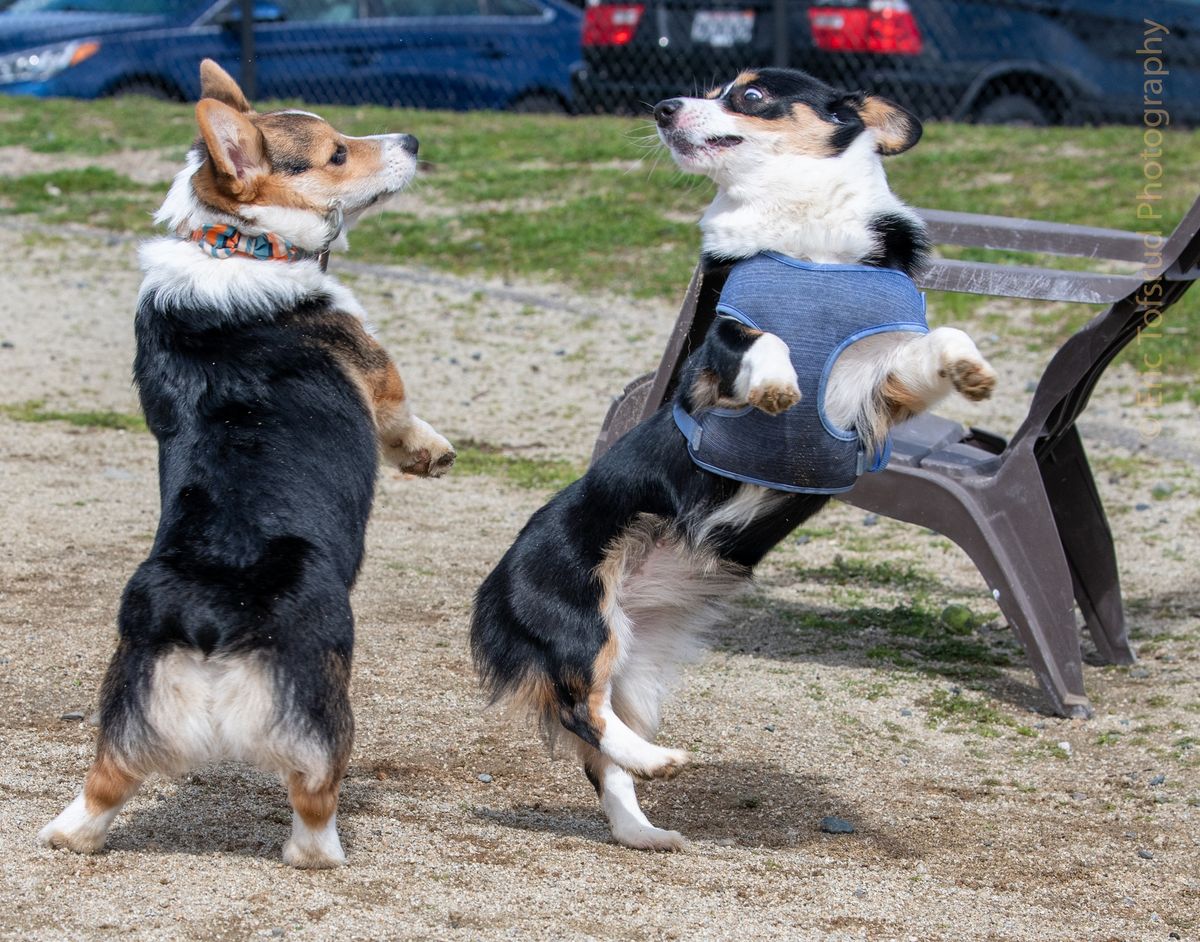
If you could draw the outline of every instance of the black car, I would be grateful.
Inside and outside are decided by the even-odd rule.
[[[764,0],[647,0],[641,3],[588,1],[583,29],[583,63],[574,78],[578,101],[586,110],[640,110],[661,99],[702,89],[733,77],[741,68],[785,62],[837,85],[883,93],[926,118],[1031,124],[1141,121],[1146,98],[1147,62],[1157,54],[1169,76],[1162,78],[1166,107],[1175,123],[1200,121],[1200,2],[1192,0],[970,0],[834,0],[828,3]],[[781,5],[787,18],[775,16]]]

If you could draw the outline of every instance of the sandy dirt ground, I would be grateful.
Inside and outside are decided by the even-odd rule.
[[[434,483],[383,473],[355,604],[358,628],[353,694],[359,732],[339,817],[350,866],[335,872],[294,872],[279,861],[290,815],[280,783],[255,770],[231,765],[148,783],[115,824],[106,854],[87,858],[35,847],[33,836],[79,789],[93,745],[89,716],[112,643],[119,592],[151,542],[157,515],[154,441],[145,434],[0,418],[3,493],[0,521],[0,939],[598,939],[1047,940],[1164,940],[1200,938],[1200,597],[1196,585],[1200,491],[1196,418],[1181,406],[1166,411],[1166,433],[1143,449],[1134,434],[1133,373],[1126,367],[1109,375],[1083,426],[1117,538],[1130,617],[1142,656],[1135,668],[1085,667],[1096,716],[1086,723],[1047,716],[1018,650],[969,560],[942,537],[836,504],[766,561],[753,591],[668,707],[662,741],[694,749],[699,762],[674,781],[640,787],[649,818],[694,840],[690,852],[655,856],[611,845],[590,787],[568,758],[551,758],[529,729],[483,711],[465,649],[471,592],[545,496],[495,477],[455,475]],[[674,315],[668,307],[535,285],[511,285],[339,262],[399,363],[421,414],[447,433],[524,455],[584,461],[611,395],[653,364]],[[138,279],[132,243],[114,238],[0,230],[0,402],[133,412],[131,317]],[[812,577],[836,569],[838,557],[918,573],[933,607],[964,603],[986,618],[973,635],[1013,665],[977,680],[895,668],[877,657],[887,612],[910,601],[912,585]],[[1044,356],[994,336],[979,339],[1004,376],[1002,396],[982,409],[949,410],[1010,432]],[[851,608],[867,614],[860,630],[812,630],[813,618]],[[943,707],[959,699],[988,712],[959,723]],[[853,835],[821,833],[825,814],[853,821]],[[1014,329],[1031,325],[1029,310],[1006,309]]]

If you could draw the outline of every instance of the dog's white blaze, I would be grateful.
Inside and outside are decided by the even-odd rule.
[[[289,705],[278,700],[288,692],[279,690],[264,661],[253,655],[221,655],[209,657],[194,649],[179,647],[158,658],[151,681],[147,717],[156,747],[150,756],[152,768],[143,769],[173,776],[206,764],[225,760],[244,761],[284,775],[298,771],[312,781],[327,781],[331,772],[328,753],[315,739],[308,738],[290,722],[278,722]]]
[[[790,358],[790,352],[785,342],[776,335],[765,333],[752,343],[743,355],[740,369],[734,385],[734,395],[745,402],[751,391],[773,385],[795,388],[799,381]]]
[[[336,814],[330,816],[324,825],[318,829],[312,829],[303,820],[299,814],[293,811],[291,838],[284,845],[282,857],[284,862],[291,866],[301,868],[326,868],[344,865],[346,861],[336,827]]]
[[[80,853],[95,853],[103,847],[108,830],[123,806],[123,802],[99,814],[93,814],[88,808],[82,792],[52,821],[39,832],[37,841],[44,846],[63,846]]]

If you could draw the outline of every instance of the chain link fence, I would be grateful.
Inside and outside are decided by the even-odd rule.
[[[855,0],[402,0],[12,0],[0,19],[19,26],[28,46],[0,56],[0,89],[82,97],[131,92],[193,101],[198,93],[197,64],[205,55],[219,60],[259,99],[300,99],[308,102],[579,113],[643,113],[663,98],[702,91],[755,66],[786,65],[804,69],[834,85],[886,94],[924,118],[1038,124],[1140,120],[1145,106],[1147,65],[1156,60],[1166,75],[1163,92],[1174,123],[1195,122],[1200,110],[1200,0]],[[87,13],[85,34],[64,38],[61,16]],[[36,48],[37,30],[23,28],[41,22],[46,41]]]
[[[1170,95],[1179,118],[1195,121],[1200,107],[1200,5],[1192,0],[1149,0],[1146,4],[1107,0],[829,0],[820,3],[791,0],[650,0],[614,3],[589,0],[584,23],[581,69],[576,74],[576,107],[582,111],[642,111],[661,98],[713,88],[749,66],[776,65],[798,67],[839,87],[883,93],[923,117],[991,123],[1049,124],[1141,121],[1146,60],[1157,50],[1171,63]]]

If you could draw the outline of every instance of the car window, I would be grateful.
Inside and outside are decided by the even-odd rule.
[[[371,6],[376,15],[395,17],[449,17],[480,16],[485,14],[484,0],[376,0]]]
[[[356,19],[358,14],[358,0],[285,0],[283,7],[288,22],[344,22]]]
[[[542,16],[542,8],[530,0],[486,0],[486,7],[489,14],[495,16],[510,16],[519,17]]]

